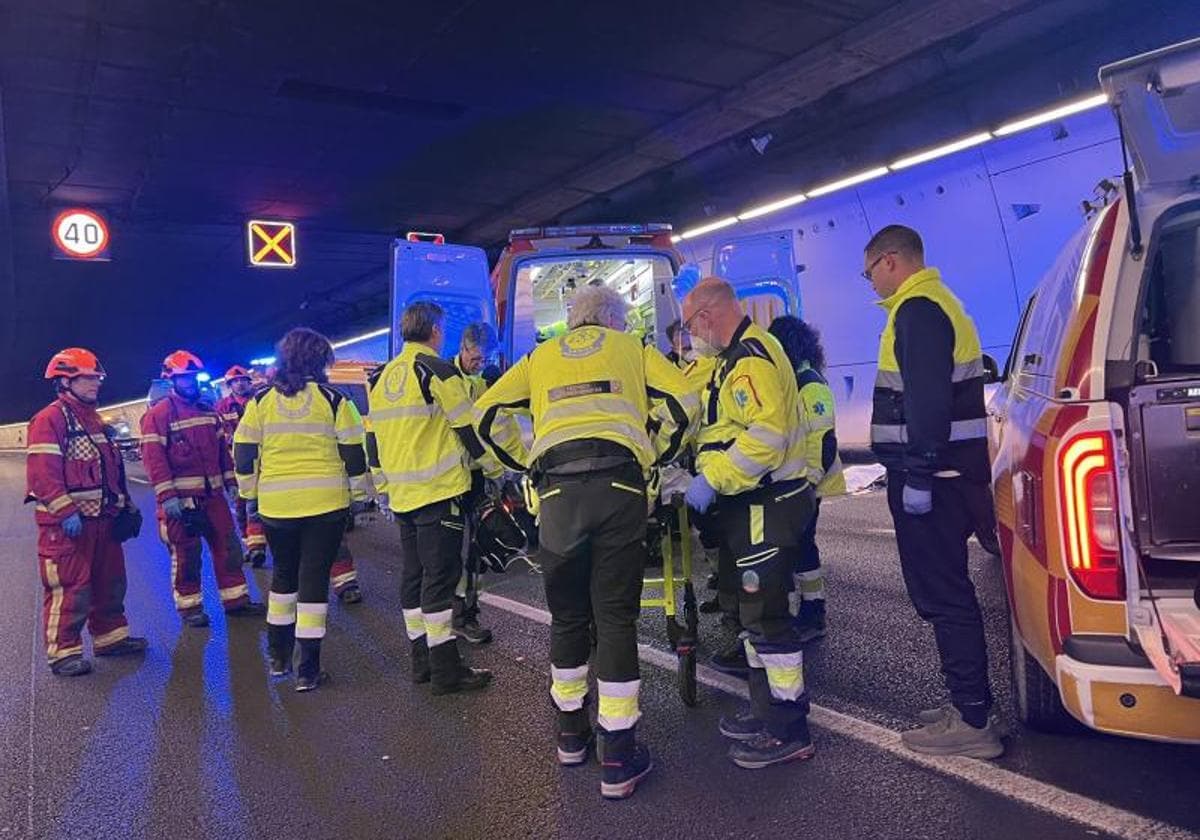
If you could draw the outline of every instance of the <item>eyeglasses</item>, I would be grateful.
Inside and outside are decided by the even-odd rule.
[[[872,281],[872,273],[878,264],[886,257],[890,255],[894,255],[899,252],[893,250],[891,251],[885,251],[876,258],[865,271],[861,272],[861,276],[868,281]]]
[[[698,309],[693,315],[682,323],[682,331],[686,333],[690,333],[690,325],[696,318],[700,314],[706,311],[706,309]]]

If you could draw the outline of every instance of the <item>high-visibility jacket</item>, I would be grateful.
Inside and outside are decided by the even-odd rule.
[[[747,317],[736,330],[729,345],[717,358],[717,366],[705,394],[705,412],[698,440],[697,468],[719,494],[732,496],[751,491],[766,484],[806,479],[808,472],[805,444],[805,429],[801,426],[798,387],[791,364],[777,340]]]
[[[220,418],[214,409],[201,402],[190,403],[173,392],[145,412],[141,420],[141,448],[143,463],[159,504],[176,497],[186,498],[201,497],[237,488],[229,442],[225,437]]]
[[[263,517],[285,519],[311,516],[347,508],[352,500],[366,500],[368,484],[362,420],[353,402],[326,384],[311,382],[290,398],[273,387],[261,388],[248,403],[234,438],[234,458],[240,496],[258,500],[258,511]]]
[[[503,470],[483,449],[471,428],[472,406],[467,383],[454,363],[441,359],[430,346],[409,340],[395,358],[369,379],[370,432],[367,441],[368,458],[378,491],[388,493],[390,507],[400,514],[466,493],[471,484],[470,469],[478,462],[487,476],[499,476]]]
[[[456,354],[454,360],[454,365],[464,379],[470,400],[474,403],[487,389],[487,385],[481,374],[469,374],[462,367],[460,355]]]
[[[818,498],[846,493],[846,485],[836,435],[835,403],[832,392],[823,376],[805,362],[796,372],[799,393],[802,422],[805,430],[805,449],[808,472],[808,481],[816,487]]]
[[[689,384],[697,394],[703,395],[711,379],[717,363],[717,358],[700,356],[689,362],[683,361],[680,366]]]
[[[692,433],[700,404],[681,372],[654,347],[645,347],[634,335],[586,324],[541,344],[504,374],[476,403],[476,420],[480,437],[507,468],[524,471],[551,448],[573,440],[606,440],[626,447],[647,472],[653,464],[671,462]],[[522,440],[497,439],[501,415],[524,410],[532,414],[533,445],[527,453]]]
[[[215,410],[220,418],[225,435],[231,446],[238,425],[250,398],[229,394],[218,401],[215,406]]]
[[[127,503],[120,483],[121,459],[119,450],[105,433],[103,422],[95,408],[65,392],[32,418],[27,428],[26,447],[27,501],[35,501],[35,521],[40,525],[58,524],[77,513],[84,517],[115,516]]]
[[[942,281],[937,268],[924,268],[906,279],[892,296],[880,301],[888,315],[880,341],[871,426],[871,447],[884,466],[908,472],[907,483],[918,489],[929,489],[934,475],[963,475],[981,482],[991,477],[987,451],[982,352],[976,327],[956,296]]]

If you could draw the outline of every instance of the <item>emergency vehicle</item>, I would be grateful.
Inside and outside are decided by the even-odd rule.
[[[665,329],[680,317],[681,307],[674,281],[684,259],[673,243],[670,224],[603,224],[515,229],[490,274],[486,254],[481,248],[447,243],[440,234],[411,233],[393,244],[392,324],[408,304],[423,299],[436,300],[446,311],[446,355],[458,348],[462,327],[479,319],[497,327],[503,368],[532,350],[540,342],[564,330],[572,292],[587,285],[603,284],[617,290],[631,304],[630,329],[666,352],[670,348]],[[734,285],[748,312],[765,327],[775,315],[796,311],[797,288],[773,278],[767,279],[730,261],[719,273]],[[399,352],[399,334],[392,332],[392,356]]]
[[[1117,116],[1130,162],[1121,190],[1066,247],[1025,306],[999,389],[989,405],[994,494],[1010,608],[1014,695],[1019,719],[1035,728],[1061,730],[1078,721],[1097,730],[1158,740],[1200,743],[1200,199],[1200,39],[1102,67],[1099,79]]]

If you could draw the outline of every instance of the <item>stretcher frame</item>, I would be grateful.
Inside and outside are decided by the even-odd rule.
[[[697,686],[698,608],[692,576],[692,544],[688,509],[681,494],[674,494],[670,500],[662,500],[656,505],[655,513],[661,544],[661,576],[643,576],[641,608],[664,609],[668,641],[678,657],[677,684],[682,701],[688,708],[697,704]],[[677,530],[680,537],[680,556],[678,569],[675,563],[673,537]],[[677,597],[677,590],[682,587],[682,598]],[[678,620],[681,605],[683,624]],[[648,534],[647,540],[654,538],[654,534]]]

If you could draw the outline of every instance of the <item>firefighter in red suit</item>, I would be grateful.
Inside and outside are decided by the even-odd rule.
[[[144,638],[130,636],[124,610],[126,583],[123,549],[112,531],[118,512],[133,505],[122,490],[120,452],[105,434],[95,403],[106,372],[92,352],[72,347],[53,356],[44,377],[55,382],[56,400],[32,418],[27,431],[27,501],[36,502],[35,518],[38,528],[38,553],[44,593],[43,625],[48,660],[53,673],[60,676],[81,676],[91,671],[91,663],[83,657],[81,630],[86,622],[97,657],[137,653],[148,646]]]
[[[260,616],[266,614],[264,605],[251,601],[242,568],[242,550],[225,492],[236,492],[236,482],[229,444],[223,433],[219,416],[200,396],[198,376],[204,369],[199,357],[180,349],[164,359],[162,377],[172,382],[172,392],[143,415],[141,433],[143,463],[156,495],[160,534],[170,553],[175,605],[184,623],[192,627],[207,627],[208,619],[202,608],[201,583],[202,535],[209,548],[222,604],[227,615]]]
[[[224,381],[230,392],[216,404],[216,410],[220,418],[227,442],[232,443],[234,434],[244,412],[245,406],[256,390],[250,371],[236,364],[225,372]],[[343,540],[331,570],[331,580],[335,593],[343,603],[359,603],[362,599],[353,557],[345,540]],[[265,564],[267,545],[261,519],[247,516],[246,501],[238,495],[236,499],[237,520],[246,545],[247,559],[257,569]]]
[[[231,446],[236,429],[244,412],[244,407],[255,391],[250,372],[243,367],[235,365],[225,372],[224,381],[230,393],[217,402],[215,409],[219,415],[226,442]],[[237,495],[235,500],[237,521],[246,549],[246,558],[254,568],[260,568],[266,563],[267,543],[261,520],[247,518],[246,500]]]

